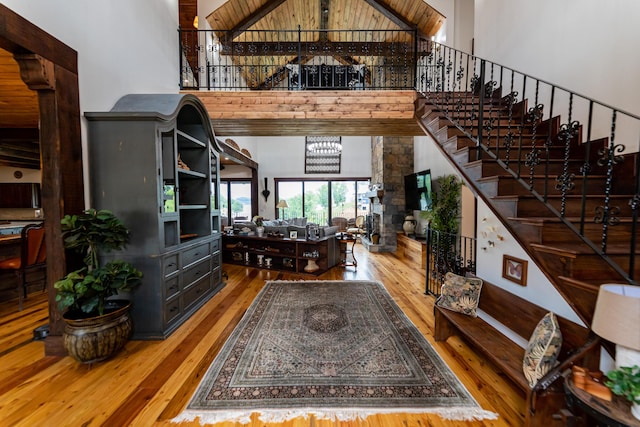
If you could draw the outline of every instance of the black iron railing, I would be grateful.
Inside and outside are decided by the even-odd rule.
[[[238,90],[266,90],[379,89],[402,90],[415,88],[415,65],[417,61],[416,42],[416,31],[392,30],[298,30],[285,31],[245,31],[238,33],[220,30],[179,30],[180,48],[180,89]]]
[[[426,249],[426,293],[436,296],[440,294],[441,287],[444,281],[444,277],[447,272],[452,272],[463,276],[468,273],[476,273],[476,239],[471,237],[467,237],[456,234],[441,232],[427,228],[426,232],[427,236]]]
[[[418,59],[416,89],[432,103],[438,106],[463,134],[475,141],[478,158],[492,159],[511,175],[594,251],[602,256],[620,275],[631,283],[637,284],[635,276],[638,226],[638,211],[640,207],[640,157],[638,153],[640,138],[640,117],[547,82],[494,63],[427,40],[418,50],[428,53]]]

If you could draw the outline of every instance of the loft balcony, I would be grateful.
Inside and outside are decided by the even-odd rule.
[[[426,52],[427,40],[420,41],[416,30],[299,30],[245,31],[240,33],[220,30],[180,30],[181,81],[179,86],[184,90],[366,90],[411,90],[415,88],[415,76],[417,59]]]

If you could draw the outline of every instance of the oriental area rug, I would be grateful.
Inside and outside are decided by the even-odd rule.
[[[195,421],[198,417],[201,424],[228,421],[249,423],[251,414],[258,412],[261,422],[282,422],[299,416],[348,420],[384,413],[435,413],[446,419],[467,420],[498,417],[495,413],[483,410],[468,392],[422,335],[395,303],[382,284],[374,281],[268,281],[212,363],[186,409],[174,421]]]

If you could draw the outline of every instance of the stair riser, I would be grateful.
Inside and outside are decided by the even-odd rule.
[[[483,161],[481,162],[475,162],[464,166],[474,179],[505,174],[505,169],[496,162],[494,161]],[[537,165],[534,169],[534,175],[547,173],[553,176],[557,175],[563,172],[564,166],[562,162],[549,163],[547,170],[545,164]],[[582,162],[570,161],[569,170],[570,172],[577,171]],[[524,166],[524,163],[520,172],[525,178],[530,174],[530,170]],[[510,164],[509,166],[511,170],[517,171],[517,164]]]
[[[586,281],[602,281],[611,280],[612,277],[618,277],[618,275],[604,260],[595,254],[589,255],[581,254],[573,258],[555,254],[548,253],[546,254],[538,254],[544,266],[549,272],[555,276],[564,276]],[[612,256],[611,259],[619,264],[626,271],[628,268],[628,256]],[[634,273],[635,277],[640,277],[640,266],[636,266]]]
[[[521,218],[528,217],[540,217],[549,216],[549,211],[540,201],[533,199],[521,199],[517,201],[516,216]],[[585,203],[585,210],[587,217],[591,218],[596,215],[596,208],[604,205],[604,199],[587,199]],[[610,201],[610,207],[619,207],[620,213],[615,216],[622,217],[631,217],[632,212],[626,200],[616,200]],[[581,205],[577,202],[567,201],[565,208],[565,216],[570,217],[579,217],[581,214]],[[559,212],[561,208],[561,202],[558,200],[549,200],[549,204],[556,208]]]
[[[528,242],[535,243],[553,245],[551,244],[565,243],[571,238],[572,234],[563,223],[544,223],[544,225],[532,224],[523,224],[516,221],[511,222],[513,228],[526,237]],[[631,225],[627,223],[623,223],[616,226],[610,226],[607,231],[607,245],[629,244],[629,237],[631,233]],[[602,224],[586,223],[584,226],[584,236],[596,244],[601,245],[603,230]],[[640,251],[640,235],[635,245]],[[579,238],[577,236],[572,238],[577,242]],[[580,228],[579,224],[573,224],[578,229]]]
[[[513,178],[505,177],[496,177],[496,179],[489,181],[482,180],[477,184],[485,194],[492,196],[525,195],[531,194],[529,188],[524,186]],[[556,177],[550,176],[546,182],[541,178],[534,178],[533,185],[534,190],[540,194],[555,195],[561,195],[562,191],[556,188]],[[587,186],[587,194],[599,194],[603,193],[606,185],[604,179],[594,179],[588,179]],[[567,193],[569,195],[582,195],[584,183],[582,179],[574,179],[575,188]],[[626,194],[626,192],[621,192],[618,194]],[[526,177],[525,181],[530,181]]]

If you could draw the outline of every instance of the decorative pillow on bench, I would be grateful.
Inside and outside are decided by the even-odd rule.
[[[460,276],[449,272],[445,274],[445,279],[441,289],[441,293],[436,301],[436,305],[443,308],[465,314],[473,317],[477,317],[476,310],[478,306],[483,280],[476,278],[471,278]]]
[[[553,312],[548,312],[539,322],[531,336],[526,350],[523,362],[523,372],[532,389],[536,384],[544,375],[558,364],[557,360],[562,346],[562,336],[556,316]]]

